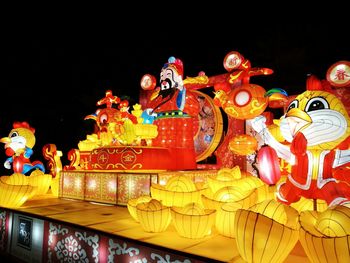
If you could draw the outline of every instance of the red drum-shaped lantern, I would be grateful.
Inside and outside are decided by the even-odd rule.
[[[235,154],[242,155],[246,155],[253,154],[256,150],[258,145],[257,140],[253,137],[249,135],[245,134],[241,134],[243,135],[238,135],[232,138],[229,143],[229,149]]]
[[[257,157],[259,168],[259,176],[262,181],[269,185],[275,185],[279,180],[281,176],[281,172],[280,170],[278,157],[276,152],[272,147],[265,145],[261,147],[261,148],[258,152]]]
[[[153,75],[147,74],[145,74],[141,79],[140,84],[143,90],[153,90],[155,88],[156,84],[156,79]]]
[[[228,95],[228,100],[224,108],[225,112],[232,117],[238,119],[250,119],[255,117],[261,114],[266,108],[268,104],[268,98],[264,96],[265,92],[265,89],[258,85],[254,84],[243,84],[243,85],[231,91]]]

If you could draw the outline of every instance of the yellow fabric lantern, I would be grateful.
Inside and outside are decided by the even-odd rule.
[[[14,185],[28,185],[29,183],[29,177],[24,175],[25,174],[19,173],[14,173],[10,176],[1,176],[0,179],[2,182],[7,184]]]
[[[293,208],[273,200],[267,200],[254,206],[250,210],[238,209],[235,216],[235,238],[238,250],[242,258],[247,262],[266,262],[273,263],[282,262],[286,259],[298,240],[299,234],[298,212]]]
[[[214,223],[216,210],[212,209],[206,209],[202,208],[199,204],[194,203],[190,203],[183,207],[171,207],[171,213],[174,225],[178,234],[183,237],[194,239],[197,238],[202,238],[206,236],[211,234],[212,227]]]
[[[215,224],[216,229],[217,229],[220,234],[228,237],[233,238],[235,237],[235,225],[234,223],[236,211],[241,208],[243,206],[239,203],[226,203],[221,206],[221,208],[217,210]]]
[[[235,186],[249,190],[250,190],[261,186],[265,184],[258,178],[248,173],[242,173],[237,165],[235,167],[231,169],[231,171],[224,170],[220,169],[217,175],[209,175],[207,181],[208,181],[208,185],[212,191],[214,193],[218,191],[220,189],[224,187],[231,186]]]
[[[334,206],[336,207],[329,208],[322,212],[312,211],[304,211],[300,213],[300,223],[301,227],[299,236],[300,242],[308,258],[311,262],[326,263],[330,262],[345,263],[350,262],[350,208],[345,206]]]
[[[45,174],[41,171],[40,170],[36,170],[32,172],[29,177],[29,185],[38,187],[37,188],[37,190],[36,194],[38,195],[42,195],[47,193],[51,184],[52,176],[49,174]]]
[[[151,187],[151,194],[152,198],[156,199],[162,202],[163,205],[168,206],[175,206],[182,207],[189,203],[195,202],[197,203],[201,203],[201,196],[206,190],[206,188],[199,188],[203,185],[198,184],[198,190],[196,184],[189,178],[185,176],[181,175],[179,176],[175,176],[171,178],[167,182],[165,186],[157,184],[153,184]]]
[[[141,203],[147,203],[151,201],[152,199],[151,197],[147,195],[144,195],[137,198],[133,198],[128,200],[127,204],[127,208],[129,212],[133,219],[137,222],[139,222],[138,218],[137,217],[137,211],[136,206]]]
[[[37,188],[29,185],[14,185],[3,183],[0,179],[0,206],[11,208],[16,208],[20,207],[24,203],[31,197],[35,194]]]
[[[326,210],[328,207],[326,201],[319,199],[316,200],[312,199],[308,199],[304,197],[300,197],[302,198],[297,202],[291,204],[291,206],[297,210],[298,210],[299,213],[303,211],[311,210],[315,210],[315,208],[316,208],[318,212],[322,212]]]
[[[60,174],[57,174],[56,177],[51,179],[51,185],[50,183],[51,193],[56,197],[60,196],[59,195],[59,186],[60,178]]]
[[[250,135],[246,134],[242,134],[240,135],[234,136],[230,141],[228,146],[230,151],[231,151],[235,154],[242,155],[246,155],[253,154],[257,150],[258,144],[256,138]]]
[[[171,217],[170,208],[161,204],[158,200],[152,199],[150,202],[137,204],[136,207],[136,211],[137,217],[144,231],[149,232],[162,232],[166,230],[169,225],[171,221]]]

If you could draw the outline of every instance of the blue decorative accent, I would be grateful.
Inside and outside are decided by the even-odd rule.
[[[146,109],[146,111],[145,109],[141,115],[141,118],[143,118],[143,124],[151,124],[153,123],[156,116],[156,114],[152,115],[149,114],[149,109]]]
[[[183,110],[185,105],[186,90],[184,87],[178,94],[176,100],[176,104],[178,108],[178,109]]]
[[[169,63],[175,63],[176,60],[174,56],[170,56],[172,57],[169,57],[168,62]]]

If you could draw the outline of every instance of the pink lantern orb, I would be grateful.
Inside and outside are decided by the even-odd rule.
[[[272,147],[265,145],[259,149],[257,156],[257,159],[259,167],[259,176],[262,181],[269,185],[274,185],[279,181],[281,177],[281,173],[279,164],[279,160],[276,152]]]

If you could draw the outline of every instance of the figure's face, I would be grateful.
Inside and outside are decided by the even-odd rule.
[[[179,79],[180,76],[178,74],[173,68],[169,67],[162,69],[160,76],[160,90],[159,95],[160,95],[164,98],[169,96],[170,95],[175,92],[176,88],[178,87]]]
[[[345,108],[341,101],[337,97],[330,93],[323,91],[307,91],[297,96],[290,104],[285,115],[281,117],[281,132],[284,138],[289,142],[291,142],[298,132],[302,132],[307,140],[309,148],[320,149],[332,149],[343,140],[350,135],[350,120]]]

